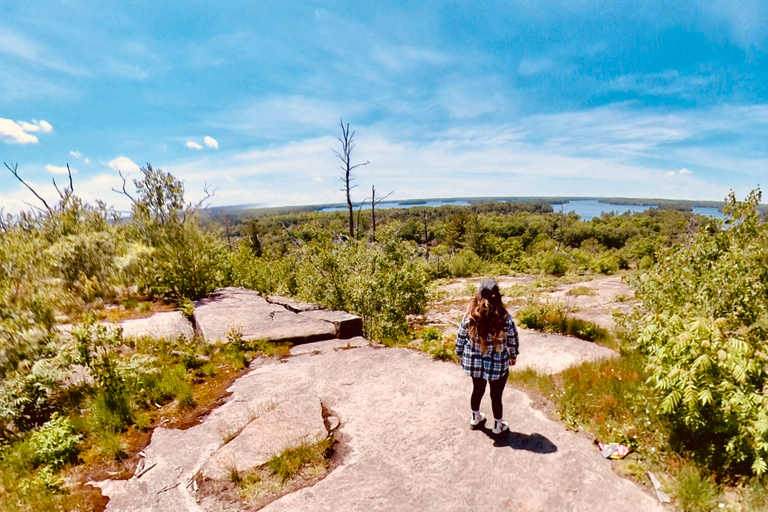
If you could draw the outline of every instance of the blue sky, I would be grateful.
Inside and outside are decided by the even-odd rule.
[[[62,169],[69,162],[78,194],[126,208],[125,199],[109,190],[120,186],[117,168],[135,178],[146,161],[184,179],[189,200],[200,196],[206,183],[217,190],[212,205],[256,203],[266,205],[311,204],[343,201],[338,164],[330,148],[338,148],[339,117],[350,123],[358,138],[352,159],[371,163],[357,170],[353,201],[366,198],[372,184],[396,198],[475,196],[621,196],[721,200],[731,188],[740,196],[767,181],[768,147],[768,2],[762,0],[647,2],[596,1],[354,2],[330,1],[264,2],[93,2],[5,2],[0,27],[0,160],[19,164],[19,173],[47,197],[56,196],[50,179],[63,180]],[[6,212],[17,212],[35,199],[6,171],[0,173],[0,204]]]

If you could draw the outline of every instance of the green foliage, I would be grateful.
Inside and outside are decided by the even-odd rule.
[[[611,335],[607,330],[587,321],[572,317],[565,307],[557,304],[547,303],[529,302],[525,307],[518,311],[517,317],[521,326],[527,328],[570,335],[589,341],[596,341],[607,342],[611,340]]]
[[[148,164],[142,170],[142,180],[134,180],[137,196],[133,201],[131,232],[136,241],[122,266],[139,288],[149,293],[197,299],[207,295],[227,280],[229,274],[226,248],[223,241],[212,233],[201,228],[197,214],[197,206],[185,205],[183,183],[169,174]]]
[[[465,277],[480,274],[484,267],[484,262],[471,248],[464,248],[453,257],[448,264],[452,275],[456,277]]]
[[[651,312],[639,321],[633,336],[635,344],[648,355],[649,381],[662,396],[661,411],[673,422],[675,447],[690,451],[697,459],[724,474],[753,473],[762,476],[768,469],[768,371],[765,342],[768,326],[768,229],[756,212],[761,194],[756,190],[743,202],[738,202],[731,192],[726,202],[727,230],[713,220],[684,243],[662,251],[656,264],[646,273],[635,277],[638,297]]]
[[[445,335],[437,329],[433,327],[428,327],[420,332],[421,341],[418,348],[422,351],[425,352],[437,360],[458,362],[460,359],[455,353],[455,334]]]
[[[327,438],[315,443],[302,444],[286,450],[279,455],[275,455],[266,462],[265,467],[282,483],[288,481],[304,467],[311,464],[322,464],[326,466],[328,462],[326,456],[333,444],[333,438]]]
[[[571,262],[569,257],[561,252],[552,251],[545,254],[541,259],[541,271],[547,274],[558,276],[563,276],[570,268]]]
[[[590,431],[600,440],[623,443],[648,457],[656,450],[664,450],[668,441],[668,431],[667,424],[657,411],[658,398],[653,389],[645,383],[644,358],[638,353],[629,353],[617,359],[606,361],[588,362],[567,370],[561,374],[555,395],[558,410],[562,418],[567,424]]]
[[[362,317],[366,336],[376,340],[397,338],[405,335],[409,328],[407,320],[408,315],[423,313],[427,300],[427,267],[423,259],[419,258],[415,246],[398,239],[396,226],[386,226],[377,233],[378,243],[371,246],[354,240],[338,245],[327,239],[305,244],[295,256],[298,260],[295,272],[296,294],[302,299],[321,304],[332,309],[345,310],[358,314]]]
[[[718,488],[712,479],[704,476],[699,468],[692,464],[688,463],[683,465],[679,470],[676,476],[676,486],[675,491],[676,503],[684,512],[708,512],[716,509],[716,499],[719,495]]]
[[[74,433],[74,428],[68,418],[55,414],[44,424],[42,428],[32,434],[29,441],[33,450],[32,461],[37,464],[47,465],[56,469],[60,468],[77,453],[77,446],[82,437]]]

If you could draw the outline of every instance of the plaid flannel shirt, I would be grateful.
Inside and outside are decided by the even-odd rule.
[[[505,340],[500,353],[493,346],[489,335],[488,346],[485,353],[481,352],[480,346],[472,342],[469,337],[467,331],[469,321],[467,317],[462,320],[457,333],[455,352],[461,359],[461,364],[465,372],[472,377],[481,377],[487,380],[496,380],[502,377],[508,371],[510,358],[516,358],[519,352],[518,333],[512,317],[508,315],[505,322]]]

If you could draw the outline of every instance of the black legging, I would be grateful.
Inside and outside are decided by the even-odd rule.
[[[507,379],[508,373],[505,372],[500,379],[488,381],[485,379],[477,377],[473,377],[473,391],[471,397],[471,411],[478,411],[486,388],[486,383],[490,381],[490,393],[494,418],[497,420],[503,419],[503,412],[502,395]]]

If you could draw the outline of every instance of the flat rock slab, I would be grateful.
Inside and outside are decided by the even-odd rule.
[[[556,301],[567,306],[574,311],[570,314],[576,318],[588,321],[606,329],[612,330],[616,327],[613,315],[615,311],[628,313],[633,310],[636,303],[634,290],[625,284],[620,276],[598,278],[590,281],[560,286],[548,295]],[[587,289],[590,294],[572,294],[573,289]]]
[[[610,511],[662,511],[655,498],[639,486],[615,474],[588,437],[572,433],[533,407],[526,394],[508,387],[504,394],[505,414],[512,432],[495,440],[487,430],[469,431],[468,420],[471,381],[457,365],[433,360],[425,354],[402,348],[360,348],[294,356],[281,362],[267,361],[234,383],[227,403],[210,414],[202,423],[184,431],[156,429],[147,451],[147,463],[158,465],[136,480],[101,482],[102,492],[110,497],[107,512],[240,510],[239,504],[223,503],[219,496],[196,494],[193,477],[223,445],[220,428],[248,424],[248,408],[269,399],[280,403],[299,396],[317,396],[340,421],[336,434],[340,465],[317,484],[282,497],[263,509],[270,512],[303,510],[336,512],[359,511],[449,511],[492,510],[597,512]],[[489,399],[486,395],[481,409],[491,416]]]
[[[383,346],[372,342],[362,337],[355,337],[348,339],[335,339],[293,346],[290,350],[290,355],[316,355],[339,350],[346,350],[356,348],[372,346]]]
[[[300,395],[275,405],[270,411],[254,411],[255,418],[251,421],[230,441],[219,449],[202,468],[201,472],[204,477],[215,479],[227,479],[234,469],[239,474],[265,464],[273,455],[278,455],[288,449],[304,443],[314,443],[328,436],[323,417],[322,405],[318,396]]]
[[[165,338],[169,340],[174,340],[179,338],[180,336],[186,339],[191,339],[194,335],[194,329],[192,324],[184,314],[178,311],[156,313],[150,317],[123,321],[119,325],[123,328],[123,337],[136,337],[147,336],[155,338]]]
[[[290,342],[297,344],[328,339],[336,337],[336,328],[333,323],[299,315],[278,304],[271,304],[256,292],[239,288],[222,288],[210,297],[197,301],[195,305],[195,328],[209,342],[226,342],[228,333],[233,329],[239,330],[245,340],[264,339],[280,342]]]
[[[521,371],[529,368],[544,374],[552,375],[587,361],[594,361],[616,357],[619,355],[615,350],[573,337],[519,328],[520,355],[516,365],[512,367],[512,371]]]
[[[321,309],[319,305],[313,303],[301,302],[289,297],[288,297],[274,295],[267,298],[268,302],[280,305],[293,312],[312,311]]]
[[[362,318],[344,311],[324,310],[312,310],[300,312],[299,315],[306,318],[328,322],[332,323],[336,330],[336,337],[342,339],[348,339],[363,335],[363,325]]]

